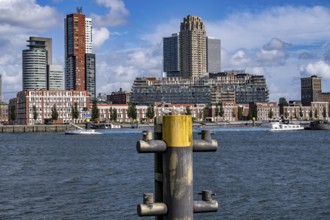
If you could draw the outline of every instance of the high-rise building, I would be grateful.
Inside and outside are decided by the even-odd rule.
[[[31,38],[26,42],[29,42],[29,49],[23,50],[22,55],[22,59],[23,63],[22,64],[23,90],[36,90],[47,89],[47,71],[48,59],[47,42],[51,42],[51,39],[47,38]]]
[[[322,101],[322,90],[321,77],[316,77],[318,76],[314,75],[310,77],[301,78],[301,101],[302,105],[306,106],[310,106],[311,104],[311,102],[317,102]]]
[[[207,73],[217,73],[221,72],[221,40],[207,37],[206,34],[204,25],[200,18],[195,16],[187,16],[181,24],[179,34],[175,33],[172,36],[163,38],[163,70],[166,74],[167,77],[178,77],[180,76],[185,78],[196,77],[202,77],[207,76]]]
[[[208,37],[206,42],[207,44],[206,49],[207,47],[207,72],[210,73],[217,73],[221,72],[221,40]]]
[[[62,66],[60,65],[48,65],[47,83],[47,90],[63,90],[63,73]]]
[[[206,33],[204,24],[200,17],[188,15],[183,21],[180,26],[180,76],[185,78],[196,77],[200,77],[207,76],[207,66],[206,43]]]
[[[95,54],[92,53],[92,18],[86,18],[84,14],[82,14],[82,8],[78,8],[76,13],[67,15],[65,19],[65,90],[88,90],[92,100],[96,100],[95,93],[96,87],[95,82]],[[94,79],[91,79],[92,76]]]
[[[172,34],[172,36],[170,37],[164,37],[163,40],[163,70],[166,74],[167,77],[178,77],[180,73],[180,63],[179,42],[179,34]]]
[[[52,38],[36,37],[30,37],[28,41],[29,45],[28,44],[29,49],[23,50],[23,61],[22,65],[23,79],[23,90],[54,90],[63,89],[63,71],[61,65],[52,65]]]
[[[91,98],[91,102],[92,101],[96,100],[96,65],[95,54],[89,53],[87,53],[86,56],[86,89],[88,92]]]

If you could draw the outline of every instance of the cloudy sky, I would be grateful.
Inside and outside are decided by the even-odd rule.
[[[67,14],[75,13],[77,7],[83,7],[83,14],[93,19],[93,49],[97,59],[97,93],[110,93],[121,88],[130,91],[134,78],[140,76],[162,77],[162,38],[178,32],[180,23],[186,15],[195,15],[201,17],[206,26],[207,36],[221,39],[222,47],[222,71],[235,69],[244,70],[248,73],[265,75],[270,92],[270,101],[277,101],[281,97],[285,97],[289,100],[300,99],[300,78],[306,76],[317,75],[323,78],[322,85],[324,92],[330,92],[330,0],[275,0],[271,1],[265,0],[193,0],[40,0],[0,0],[0,72],[2,79],[4,102],[14,97],[18,91],[22,91],[22,50],[26,48],[26,40],[31,36],[51,37],[53,41],[53,64],[64,64],[64,19]]]

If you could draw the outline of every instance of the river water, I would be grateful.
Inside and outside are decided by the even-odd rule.
[[[154,217],[137,217],[136,205],[143,202],[143,192],[153,192],[153,154],[137,154],[135,146],[137,141],[141,139],[141,132],[108,132],[107,134],[91,136],[71,136],[60,133],[40,133],[0,134],[0,219],[143,219],[154,219]],[[254,129],[225,129],[215,132],[214,137],[219,143],[218,151],[205,153],[195,152],[193,160],[194,168],[194,200],[200,200],[199,191],[209,189],[216,193],[215,199],[220,203],[219,212],[212,213],[194,214],[195,219],[330,219],[330,131],[315,131],[273,132]],[[194,138],[199,138],[196,132]]]

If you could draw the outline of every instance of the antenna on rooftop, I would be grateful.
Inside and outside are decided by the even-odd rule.
[[[82,14],[82,13],[83,8],[82,7],[78,7],[76,8],[77,14]]]

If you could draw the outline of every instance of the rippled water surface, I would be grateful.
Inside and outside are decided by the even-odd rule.
[[[0,134],[0,219],[154,219],[154,217],[137,217],[136,205],[142,202],[144,192],[153,192],[153,154],[137,154],[135,146],[136,142],[142,138],[140,133],[109,133],[102,135],[88,136],[67,136],[61,133],[13,134]],[[274,132],[255,130],[233,130],[217,131],[214,136],[219,142],[218,151],[209,153],[194,153],[194,200],[200,200],[199,191],[209,189],[216,193],[215,199],[221,204],[217,213],[194,214],[194,219],[330,219],[330,131],[320,131]],[[195,132],[194,138],[199,138]]]

